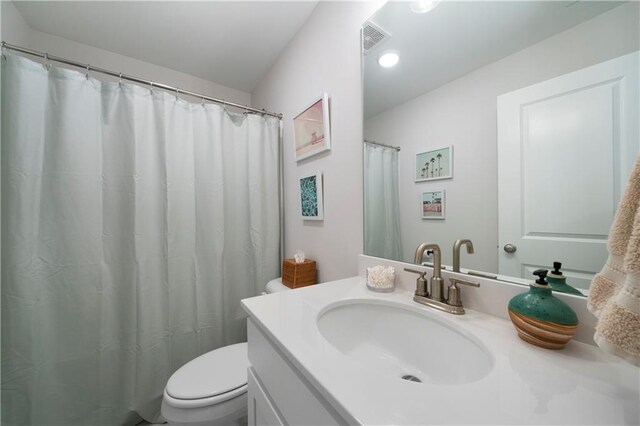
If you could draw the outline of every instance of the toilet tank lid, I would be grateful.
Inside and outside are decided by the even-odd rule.
[[[165,389],[168,395],[177,399],[199,399],[212,397],[236,390],[247,384],[247,370],[248,366],[247,343],[240,343],[219,348],[199,356],[178,369],[170,378]]]
[[[277,278],[268,282],[266,286],[265,287],[265,292],[268,294],[279,292],[287,290],[290,290],[290,288],[284,285],[281,278]]]

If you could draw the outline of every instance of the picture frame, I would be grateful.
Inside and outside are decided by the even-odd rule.
[[[302,219],[305,220],[323,221],[323,174],[320,172],[314,174],[301,177],[299,181],[300,195],[300,203]]]
[[[444,220],[446,216],[446,195],[444,189],[422,192],[421,203],[422,219],[431,220]]]
[[[293,119],[294,129],[294,151],[296,161],[300,161],[331,149],[330,120],[329,97],[328,93],[323,93],[320,97],[316,97],[304,110]]]
[[[447,146],[442,148],[416,153],[414,166],[415,182],[421,182],[453,178],[453,146]]]

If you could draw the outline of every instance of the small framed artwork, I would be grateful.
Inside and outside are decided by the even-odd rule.
[[[302,177],[300,180],[300,192],[301,212],[303,220],[323,220],[323,187],[322,174],[318,173],[313,175]]]
[[[445,190],[439,190],[437,191],[422,192],[422,219],[445,219]]]
[[[296,162],[312,156],[331,149],[330,127],[329,104],[329,95],[326,93],[317,98],[298,115],[293,119],[294,125],[294,145]]]
[[[445,179],[453,177],[452,170],[453,161],[452,160],[452,146],[446,147],[434,150],[418,153],[415,158],[415,182],[427,181]]]

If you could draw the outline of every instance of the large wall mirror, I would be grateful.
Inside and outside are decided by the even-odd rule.
[[[509,281],[525,283],[536,268],[550,269],[554,261],[560,261],[568,283],[586,293],[593,275],[602,269],[607,257],[607,237],[619,201],[639,151],[638,62],[640,9],[638,2],[558,1],[434,2],[388,2],[363,24],[364,128],[365,254],[413,263],[416,246],[423,242],[436,242],[442,249],[442,262],[448,270],[453,264],[452,248],[456,239],[470,239],[475,252],[469,255],[463,247],[461,257],[462,272],[487,273]]]

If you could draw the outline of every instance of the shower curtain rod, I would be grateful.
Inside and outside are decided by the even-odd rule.
[[[381,146],[397,150],[398,151],[402,150],[400,149],[402,148],[398,146],[394,146],[382,143],[377,142],[372,140],[364,139],[364,143],[367,143]]]
[[[226,106],[232,106],[253,113],[267,115],[282,119],[282,114],[270,112],[231,102],[211,97],[205,95],[147,80],[146,80],[101,68],[55,56],[14,45],[2,41],[1,44],[2,49],[7,49],[42,58],[46,61],[53,61],[84,69],[88,72],[96,72],[112,76],[121,79],[149,86],[153,88],[157,87],[177,94],[184,94]]]

